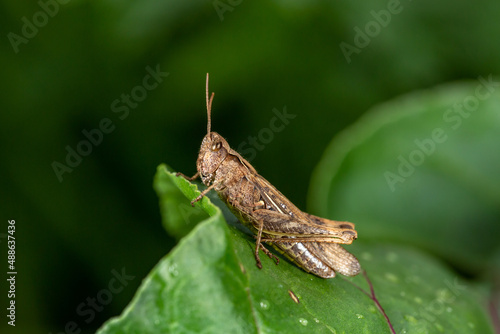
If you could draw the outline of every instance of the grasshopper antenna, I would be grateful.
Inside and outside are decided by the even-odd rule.
[[[207,114],[208,118],[207,127],[207,133],[208,135],[211,131],[211,108],[214,95],[213,91],[212,94],[210,98],[209,97],[209,87],[208,89],[209,83],[209,73],[207,73],[206,80],[206,96]]]

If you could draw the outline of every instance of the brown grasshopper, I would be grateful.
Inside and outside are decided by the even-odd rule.
[[[239,219],[256,234],[255,260],[258,268],[263,268],[258,254],[260,249],[278,264],[280,260],[261,243],[269,243],[304,270],[324,278],[335,277],[335,271],[350,277],[360,273],[360,264],[355,257],[338,244],[350,244],[358,237],[353,223],[324,219],[301,211],[264,178],[257,173],[253,166],[229,146],[226,140],[217,133],[211,131],[211,108],[214,92],[209,99],[208,82],[209,77],[207,72],[206,91],[206,100],[208,120],[207,127],[207,135],[203,138],[197,161],[197,173],[192,177],[187,177],[181,173],[177,174],[191,181],[201,176],[201,180],[207,187],[198,197],[191,202],[192,205],[213,189]]]

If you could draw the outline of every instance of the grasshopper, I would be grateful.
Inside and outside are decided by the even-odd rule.
[[[191,204],[200,200],[213,189],[242,223],[256,234],[255,258],[257,267],[262,268],[259,252],[261,250],[278,264],[280,259],[262,245],[267,242],[304,270],[323,278],[333,278],[336,272],[348,276],[355,276],[361,271],[360,265],[356,257],[344,249],[340,244],[350,244],[358,237],[353,223],[325,219],[301,211],[255,170],[253,166],[237,152],[231,149],[227,141],[219,134],[211,131],[211,109],[214,93],[209,97],[208,83],[209,77],[207,72],[206,87],[207,135],[203,138],[197,161],[197,173],[192,177],[188,177],[181,173],[176,174],[192,181],[199,177],[207,187]]]

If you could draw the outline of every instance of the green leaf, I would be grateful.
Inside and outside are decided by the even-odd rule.
[[[406,95],[384,104],[367,113],[364,117],[334,140],[328,148],[314,173],[309,196],[310,210],[316,214],[340,220],[346,219],[356,223],[360,241],[365,240],[389,241],[414,245],[431,251],[471,274],[490,269],[492,256],[499,252],[498,236],[500,232],[500,150],[500,91],[496,82],[489,85],[483,84],[492,79],[490,75],[473,82],[452,84]]]
[[[181,177],[171,178],[170,174],[158,172],[155,177],[154,187],[160,199],[160,207],[163,225],[169,234],[179,239],[189,233],[196,224],[208,216],[200,206],[203,205],[205,210],[211,210],[206,205],[206,200],[202,198],[201,205],[191,206],[188,198],[193,197],[197,190],[197,187]]]
[[[99,330],[99,334],[122,333],[356,333],[389,333],[388,324],[372,300],[352,282],[369,292],[369,287],[362,276],[349,279],[338,277],[327,280],[308,274],[282,257],[278,267],[270,258],[261,255],[263,270],[256,268],[253,254],[255,239],[226,222],[221,210],[206,197],[196,204],[211,216],[198,224],[152,271],[144,280],[135,297],[121,316],[110,320]],[[443,329],[456,333],[491,333],[488,322],[479,304],[475,290],[430,257],[407,247],[358,243],[347,247],[356,254],[373,282],[376,294],[392,321],[397,332],[439,332]],[[154,184],[164,205],[163,213],[186,200],[174,195],[168,202],[164,197],[173,193],[160,190],[176,188],[187,195],[187,203],[199,194],[192,184],[168,171],[163,164],[158,169]],[[299,298],[299,304],[292,299],[289,290]]]

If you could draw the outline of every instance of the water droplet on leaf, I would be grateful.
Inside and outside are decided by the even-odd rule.
[[[386,273],[385,276],[386,279],[394,283],[398,283],[399,282],[399,278],[395,275],[392,273]]]
[[[361,258],[364,260],[368,261],[372,260],[373,257],[371,253],[365,252],[361,254]]]
[[[260,303],[260,307],[265,310],[267,310],[269,307],[269,302],[266,300],[262,300]]]
[[[392,262],[393,262],[397,261],[398,257],[397,253],[391,252],[386,255],[386,257],[387,261]]]
[[[406,315],[404,316],[405,320],[406,320],[411,323],[417,323],[418,321],[414,316],[410,315]]]

